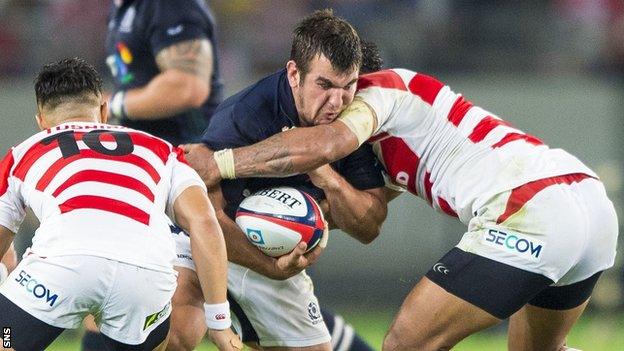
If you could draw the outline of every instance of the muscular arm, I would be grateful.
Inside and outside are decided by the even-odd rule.
[[[146,86],[128,90],[125,97],[125,108],[128,118],[135,120],[149,120],[165,118],[192,108],[199,108],[210,94],[210,82],[213,69],[213,60],[212,45],[208,39],[194,39],[174,44],[159,51],[156,57],[157,64],[161,72],[152,79]]]
[[[204,190],[198,186],[192,186],[183,191],[174,202],[175,221],[190,235],[193,259],[197,267],[197,273],[206,303],[213,304],[226,302],[227,286],[227,260],[226,249],[222,231],[217,221],[214,210]]]
[[[355,188],[327,164],[309,174],[313,183],[323,190],[326,196],[328,209],[331,220],[331,223],[362,243],[367,244],[373,241],[380,233],[381,226],[387,215],[387,208],[382,187],[378,188],[366,190],[359,190]]]

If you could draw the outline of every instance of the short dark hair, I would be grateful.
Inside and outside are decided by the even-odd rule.
[[[360,74],[365,74],[375,72],[382,70],[383,66],[383,60],[381,56],[380,51],[378,47],[375,43],[370,41],[362,40],[362,61],[360,69]]]
[[[80,58],[67,58],[57,62],[46,64],[39,73],[35,80],[35,92],[38,105],[53,108],[57,107],[59,104],[70,101],[89,102],[95,101],[101,95],[102,87],[102,81],[98,73],[95,68]]]
[[[354,28],[345,20],[334,15],[331,9],[316,11],[302,20],[294,31],[290,60],[294,60],[303,78],[309,71],[309,64],[314,57],[321,54],[328,58],[335,70],[341,73],[349,73],[355,70],[359,69],[362,59],[361,43],[358,35]]]

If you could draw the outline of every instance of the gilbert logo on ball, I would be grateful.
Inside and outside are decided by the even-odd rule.
[[[323,216],[319,206],[313,198],[308,194],[291,187],[275,187],[261,190],[251,195],[242,201],[236,214],[236,223],[246,235],[250,242],[256,246],[267,255],[277,257],[291,252],[299,242],[306,242],[308,246],[308,251],[313,249],[321,240],[325,226]]]

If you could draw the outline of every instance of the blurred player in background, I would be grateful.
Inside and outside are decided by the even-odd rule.
[[[576,158],[563,150],[550,148],[537,138],[520,131],[498,117],[474,105],[433,77],[403,69],[392,69],[361,76],[355,101],[332,123],[288,131],[249,147],[220,151],[199,170],[208,185],[214,184],[224,177],[276,176],[304,172],[347,155],[367,141],[372,144],[396,189],[406,190],[425,199],[435,209],[460,219],[468,228],[458,245],[438,261],[406,298],[384,341],[383,350],[448,350],[465,337],[510,317],[508,345],[510,350],[564,350],[566,336],[587,305],[594,286],[602,272],[613,265],[618,231],[616,213],[595,173]],[[400,192],[388,191],[388,200]]]
[[[106,44],[107,62],[113,77],[115,88],[110,101],[110,113],[122,125],[151,133],[176,145],[199,140],[216,106],[221,102],[223,89],[219,74],[215,23],[214,16],[204,0],[114,0],[109,13]],[[175,264],[178,272],[178,289],[173,299],[173,310],[171,318],[171,337],[168,348],[172,350],[192,350],[202,339],[206,331],[202,296],[194,265],[190,258],[190,242],[188,236],[178,228],[172,227],[177,246],[178,259]],[[86,332],[83,338],[83,351],[103,351],[101,339],[96,333]],[[92,323],[89,330],[94,331]]]
[[[371,350],[369,346],[364,343],[342,319],[327,313],[319,314],[318,303],[310,279],[303,270],[319,256],[320,248],[304,255],[305,245],[297,247],[294,252],[276,259],[265,255],[249,242],[244,234],[232,220],[241,201],[251,193],[264,188],[276,186],[292,186],[307,192],[317,199],[335,225],[363,243],[369,243],[377,236],[386,214],[382,188],[385,182],[369,145],[365,145],[346,158],[303,175],[286,178],[267,178],[227,180],[214,193],[218,219],[226,235],[229,261],[229,291],[231,303],[236,303],[234,311],[241,325],[243,340],[249,343],[258,342],[264,348],[278,347],[284,349],[329,350]],[[203,142],[211,148],[235,147],[252,144],[288,129],[331,122],[352,101],[361,61],[361,44],[356,32],[348,23],[326,10],[318,11],[301,21],[295,30],[290,59],[285,68],[227,99],[217,109],[203,137]],[[193,154],[195,162],[204,162],[200,154]]]
[[[12,347],[18,350],[43,350],[65,329],[78,327],[88,313],[95,315],[108,348],[118,350],[162,350],[166,346],[172,297],[176,286],[176,274],[173,268],[175,248],[166,211],[191,234],[192,246],[205,299],[221,318],[213,324],[210,335],[221,350],[234,350],[239,338],[230,330],[229,307],[226,298],[227,279],[225,243],[201,179],[185,162],[180,149],[147,133],[107,124],[108,104],[102,100],[100,79],[93,67],[78,59],[67,59],[45,66],[36,79],[37,123],[42,131],[10,150],[0,164],[0,254],[4,255],[25,215],[26,207],[30,207],[41,222],[26,256],[0,287],[0,326],[11,327]]]

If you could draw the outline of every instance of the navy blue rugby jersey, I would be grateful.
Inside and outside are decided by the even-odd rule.
[[[283,131],[300,125],[292,92],[287,80],[285,68],[263,79],[251,86],[225,100],[216,110],[202,138],[203,142],[213,150],[251,145]],[[226,212],[230,217],[234,216],[240,202],[248,195],[263,188],[278,186],[292,186],[308,193],[318,200],[326,198],[323,191],[313,185],[308,176],[304,174],[285,178],[250,178],[221,181],[221,187],[227,204]],[[369,144],[365,144],[352,154],[332,164],[333,168],[357,189],[363,190],[381,187],[384,183],[380,167]]]
[[[116,90],[125,90],[144,86],[160,72],[155,59],[159,51],[174,44],[192,39],[205,38],[212,42],[213,56],[213,71],[210,96],[199,109],[194,109],[163,119],[152,121],[135,121],[123,119],[120,124],[136,129],[145,131],[162,138],[175,145],[190,142],[198,142],[212,114],[222,99],[223,86],[220,80],[215,30],[214,17],[204,0],[124,0],[119,7],[112,5],[108,17],[108,28],[106,42],[106,61],[112,73]]]

